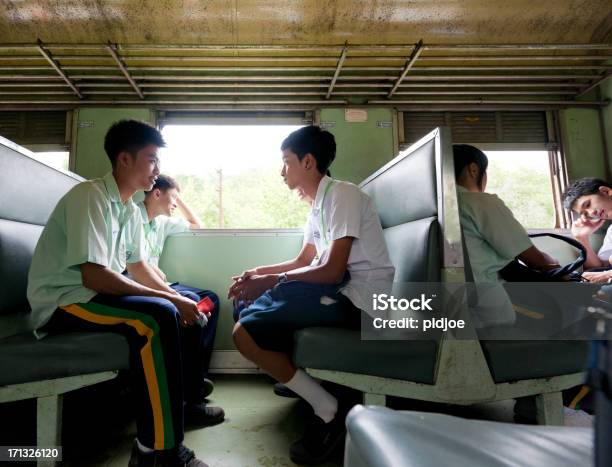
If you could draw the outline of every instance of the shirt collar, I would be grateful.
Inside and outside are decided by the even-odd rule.
[[[137,203],[137,205],[140,209],[143,224],[146,225],[150,225],[151,229],[155,229],[157,224],[155,217],[153,220],[149,221],[148,214],[144,201],[140,201],[142,202]]]
[[[112,172],[108,172],[102,179],[105,185],[109,198],[111,202],[117,202],[122,203],[119,191],[118,186]]]
[[[325,191],[328,185],[332,180],[328,175],[324,175],[320,181],[315,198],[313,205],[313,209],[320,209],[324,197]]]

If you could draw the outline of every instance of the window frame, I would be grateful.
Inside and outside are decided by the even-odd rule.
[[[571,225],[571,213],[563,207],[562,194],[568,185],[567,165],[561,137],[559,114],[558,110],[545,111],[547,136],[547,142],[515,143],[485,143],[481,142],[469,143],[485,151],[489,150],[504,151],[519,151],[523,150],[548,151],[550,174],[550,181],[552,189],[555,222],[553,228],[539,228],[538,230],[552,231],[550,230],[567,231]],[[398,134],[400,151],[412,144],[405,141],[404,122],[404,112],[409,110],[399,110],[398,115],[398,120],[401,124]],[[457,109],[448,109],[444,110],[436,109],[436,112],[462,112]],[[524,112],[524,109],[516,109],[516,112]]]
[[[243,125],[247,126],[288,125],[306,125],[315,124],[317,117],[316,112],[254,112],[250,111],[238,112],[176,112],[156,111],[155,116],[155,126],[161,132],[166,125],[219,125],[238,126]],[[304,228],[298,228],[212,228],[191,229],[179,236],[233,236],[237,237],[258,236],[282,236],[290,235],[303,236]]]

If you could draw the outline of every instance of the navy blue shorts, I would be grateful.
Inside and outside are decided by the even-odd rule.
[[[294,333],[303,328],[320,326],[333,327],[346,327],[355,328],[359,326],[360,318],[360,312],[349,299],[338,291],[341,286],[337,285],[330,285],[314,284],[298,281],[288,281],[268,290],[247,307],[238,307],[235,311],[235,317],[242,326],[262,349],[274,351],[291,352],[294,346]]]

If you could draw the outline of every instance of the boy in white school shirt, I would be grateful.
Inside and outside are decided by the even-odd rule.
[[[303,248],[295,259],[279,264],[260,267],[245,272],[234,280],[228,295],[235,300],[253,301],[250,305],[240,310],[233,334],[235,344],[240,352],[311,405],[315,415],[303,438],[291,445],[291,459],[297,463],[320,463],[329,457],[344,435],[344,410],[338,407],[338,401],[314,379],[293,365],[290,355],[293,347],[294,332],[307,327],[320,326],[352,327],[360,321],[360,312],[367,306],[360,290],[374,282],[393,282],[394,268],[390,261],[378,214],[370,198],[352,183],[334,180],[325,175],[335,157],[336,147],[333,135],[315,126],[307,126],[292,133],[282,142],[283,166],[281,174],[289,189],[298,191],[300,198],[312,206],[305,229]]]

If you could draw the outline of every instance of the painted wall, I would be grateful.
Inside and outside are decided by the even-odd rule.
[[[593,177],[608,178],[604,156],[604,147],[598,110],[573,108],[560,111],[560,116],[568,173],[570,181],[589,176]]]
[[[215,349],[222,350],[234,349],[231,333],[234,324],[232,316],[232,305],[226,296],[232,277],[247,269],[267,264],[272,264],[288,260],[296,256],[302,246],[302,233],[261,234],[257,233],[246,234],[197,234],[189,233],[169,238],[166,242],[160,262],[160,266],[170,281],[176,281],[192,286],[215,291],[221,300],[221,312],[215,344]]]
[[[75,112],[76,128],[73,151],[74,164],[73,171],[88,179],[100,177],[109,171],[111,166],[103,146],[104,138],[107,131],[113,123],[121,119],[136,119],[151,123],[154,121],[152,112],[148,109],[126,109],[114,108],[110,109],[98,108],[83,108]]]
[[[612,166],[612,104],[609,104],[601,110],[603,119],[603,134],[605,138],[607,149],[607,158],[611,168]],[[604,99],[608,99],[612,102],[612,79],[609,79],[600,86],[601,98]]]
[[[252,267],[284,261],[293,257],[298,253],[302,243],[302,233],[289,233],[213,234],[188,234],[171,238],[167,241],[160,264],[170,280],[215,291],[222,300],[221,313],[215,346],[217,350],[234,350],[231,334],[233,324],[231,303],[225,298],[232,276]],[[344,109],[324,109],[321,113],[321,122],[334,122],[334,126],[328,129],[335,135],[338,147],[337,158],[332,167],[332,176],[358,183],[394,157],[393,128],[386,125],[382,128],[377,127],[377,122],[392,122],[393,115],[390,109],[369,109],[367,123],[345,123]],[[133,118],[153,122],[153,116],[148,109],[83,109],[77,114],[75,172],[87,178],[100,177],[111,168],[103,149],[104,135],[112,123],[122,118]]]
[[[331,168],[332,177],[358,183],[394,157],[394,143],[393,128],[387,125],[393,121],[393,110],[384,108],[376,109],[367,109],[368,115],[367,121],[358,123],[346,122],[344,108],[321,109],[320,121],[335,137],[337,145],[337,154],[336,159]],[[379,128],[377,122],[384,122],[385,127]]]

